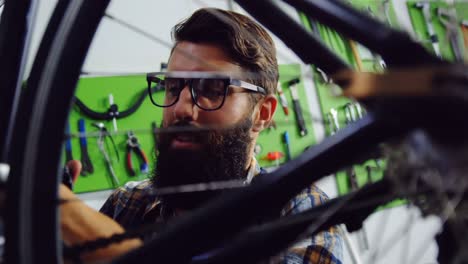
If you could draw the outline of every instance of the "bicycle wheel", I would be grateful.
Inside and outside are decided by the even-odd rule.
[[[50,45],[45,52],[43,65],[47,65],[47,69],[41,69],[36,73],[37,87],[31,94],[31,102],[22,109],[24,120],[18,127],[15,141],[20,146],[17,150],[11,167],[18,168],[12,176],[9,197],[9,211],[13,212],[17,207],[18,213],[9,213],[8,222],[12,229],[7,237],[7,241],[18,241],[10,244],[11,249],[8,260],[15,263],[29,263],[35,261],[59,263],[59,246],[57,242],[56,193],[57,178],[51,177],[38,181],[39,173],[46,175],[56,175],[65,121],[70,104],[73,91],[85,54],[98,23],[108,2],[96,4],[89,1],[75,1],[66,5],[62,3],[63,12],[60,16],[62,23],[51,36]],[[277,185],[268,192],[284,195],[280,199],[287,199],[291,194],[282,194],[282,177],[287,174],[293,174],[298,177],[303,177],[297,167],[303,166],[310,170],[318,171],[316,178],[303,178],[299,181],[289,182],[297,192],[306,185],[322,176],[332,172],[338,167],[347,166],[352,161],[344,161],[339,164],[327,157],[333,150],[335,154],[343,149],[336,146],[346,140],[351,145],[361,143],[354,133],[361,132],[372,136],[372,143],[366,142],[369,146],[378,143],[396,132],[378,128],[389,134],[376,134],[377,129],[369,130],[364,129],[376,125],[371,114],[362,123],[336,136],[334,140],[329,140],[279,171],[264,183],[277,179]],[[153,256],[164,256],[168,261],[185,260],[193,254],[193,249],[176,251],[177,243],[191,236],[194,242],[199,242],[198,234],[203,233],[203,229],[193,230],[199,227],[210,228],[210,221],[225,219],[226,215],[222,210],[234,209],[241,204],[245,207],[243,213],[254,215],[259,213],[254,204],[249,204],[245,201],[252,201],[256,190],[242,193],[197,211],[192,218],[166,232],[154,245],[161,246],[155,249],[148,247],[138,253],[155,251],[154,255],[144,256],[149,262]],[[234,234],[248,224],[251,220],[247,217],[241,221],[234,223],[229,231]],[[119,261],[134,261],[137,253],[132,253]],[[215,236],[210,235],[212,240],[205,236],[207,243],[218,243]],[[253,189],[265,191],[267,184]],[[306,163],[307,159],[312,159],[314,163]],[[228,230],[224,229],[222,231],[226,236]],[[183,233],[189,229],[190,234]],[[50,240],[54,243],[43,243]],[[45,120],[49,121],[46,127]]]
[[[47,32],[34,70],[30,79],[38,82],[30,82],[25,94],[26,99],[22,103],[15,128],[12,143],[15,148],[11,160],[12,171],[8,184],[6,226],[6,261],[13,263],[61,263],[60,241],[58,237],[57,206],[58,163],[62,144],[63,133],[74,90],[85,55],[97,26],[109,1],[77,1],[60,1]]]

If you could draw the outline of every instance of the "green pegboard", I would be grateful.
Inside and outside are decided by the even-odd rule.
[[[468,2],[464,1],[456,1],[453,6],[444,1],[431,1],[427,3],[430,5],[430,14],[432,18],[432,25],[437,36],[441,57],[450,61],[454,61],[455,59],[453,48],[447,35],[447,30],[441,21],[437,14],[437,9],[441,8],[449,10],[451,9],[455,11],[457,24],[455,26],[457,29],[457,34],[459,38],[459,44],[461,49],[461,53],[466,61],[468,60],[466,53],[466,48],[463,42],[463,34],[460,23],[464,19],[468,19]],[[427,24],[422,11],[414,6],[419,1],[411,0],[407,2],[408,12],[412,22],[413,28],[417,35],[418,41],[430,52],[434,53],[434,49],[430,41]]]
[[[301,69],[299,64],[279,65],[280,82],[290,107],[290,115],[286,117],[279,104],[274,119],[277,125],[275,129],[267,129],[260,133],[258,142],[262,150],[257,157],[261,166],[270,167],[287,162],[285,157],[277,161],[269,161],[264,159],[268,152],[279,151],[286,154],[286,147],[283,140],[283,132],[288,131],[290,138],[290,145],[292,157],[299,155],[307,147],[316,143],[312,126],[312,120],[304,87],[305,80],[301,80],[297,85],[301,105],[308,132],[307,136],[301,137],[298,130],[295,117],[291,107],[292,103],[290,91],[286,84],[290,80],[301,76]],[[119,187],[129,181],[146,179],[148,175],[142,173],[132,178],[127,171],[125,158],[127,137],[126,131],[132,130],[138,138],[142,148],[150,160],[150,172],[153,168],[155,139],[151,131],[151,123],[155,122],[159,126],[162,115],[162,108],[154,107],[147,97],[138,110],[130,116],[117,120],[118,132],[113,136],[120,157],[118,161],[113,149],[108,149],[113,162],[113,168],[119,180]],[[91,109],[98,112],[105,112],[109,107],[109,94],[113,95],[115,104],[119,106],[119,111],[123,111],[133,104],[141,93],[146,89],[146,76],[114,76],[112,77],[89,77],[79,79],[76,96],[86,104]],[[75,186],[75,192],[79,193],[96,191],[116,188],[118,185],[114,184],[102,154],[99,150],[97,144],[97,129],[91,125],[95,122],[103,122],[108,130],[114,132],[112,121],[102,121],[92,120],[83,115],[76,106],[72,110],[69,117],[70,133],[75,136],[71,138],[73,159],[80,159],[79,139],[76,135],[78,131],[78,119],[84,118],[86,123],[86,130],[88,134],[88,151],[94,167],[94,173],[87,176],[79,176]],[[139,161],[134,157],[133,162],[134,168],[138,171]]]
[[[308,79],[302,79],[301,74],[301,69],[299,64],[293,64],[289,65],[279,65],[280,77],[279,81],[282,87],[283,92],[287,99],[289,107],[289,116],[286,116],[281,107],[279,102],[274,118],[276,125],[276,129],[267,129],[262,132],[257,142],[261,147],[262,151],[256,156],[261,166],[268,167],[276,166],[286,162],[286,156],[277,161],[269,161],[264,158],[268,152],[279,151],[285,154],[286,152],[286,146],[283,140],[283,135],[285,131],[288,131],[290,139],[291,156],[295,157],[299,155],[308,147],[316,144],[312,123],[314,121],[309,110],[306,93],[304,89],[304,82],[312,81]],[[297,86],[298,94],[299,92],[300,103],[306,126],[308,132],[305,136],[301,136],[297,125],[295,113],[292,109],[292,100],[290,90],[286,83],[295,78],[299,78],[301,79]]]
[[[454,5],[458,19],[463,20],[467,20],[468,18],[468,2],[465,0],[456,0],[455,2],[454,0]]]
[[[396,16],[392,1],[388,0],[349,0],[348,2],[355,8],[377,20],[393,28],[399,29],[398,20]]]
[[[332,91],[337,88],[324,82],[320,74],[314,68],[313,74],[322,113],[325,120],[324,122],[327,136],[331,135],[330,127],[326,118],[327,114],[333,109],[337,111],[339,127],[341,129],[346,126],[346,120],[344,107],[348,104],[353,102],[349,99],[344,97],[334,95]],[[332,50],[342,59],[347,62],[355,68],[357,68],[357,62],[355,56],[353,56],[349,40],[329,28],[317,23],[315,25],[319,30],[318,36],[324,44]],[[386,163],[379,160],[380,168],[373,159],[362,164],[356,165],[352,168],[355,172],[358,185],[360,187],[369,182],[380,180],[383,176],[383,169]],[[377,57],[366,49],[359,45],[358,53],[362,62],[364,71],[380,71],[383,69],[376,66]],[[338,192],[341,195],[350,192],[349,175],[344,171],[340,171],[335,174]],[[357,9],[363,9],[365,13],[376,12],[381,7],[374,1],[360,1]],[[312,31],[312,26],[309,19],[304,14],[300,14],[301,20],[305,27]],[[371,168],[372,172],[368,173],[367,168]],[[315,30],[314,34],[318,34]]]
[[[118,77],[105,77],[83,78],[79,79],[76,96],[85,103],[88,107],[97,112],[105,112],[109,107],[109,94],[112,94],[114,98],[114,103],[118,105],[119,111],[123,111],[133,104],[142,91],[146,90],[146,83],[145,76],[122,76]],[[117,160],[117,157],[113,149],[109,149],[109,153],[113,163],[113,168],[118,178],[121,185],[128,181],[145,179],[147,175],[139,173],[134,177],[130,177],[126,169],[126,144],[127,138],[126,131],[131,130],[135,133],[140,143],[142,148],[150,160],[152,160],[154,149],[154,138],[151,132],[151,122],[155,122],[159,125],[161,118],[162,110],[152,105],[148,99],[145,99],[139,109],[129,117],[117,120],[118,131],[113,137],[121,160]],[[114,132],[112,121],[104,121],[92,120],[84,116],[75,105],[70,114],[69,120],[71,135],[78,132],[77,120],[84,117],[86,125],[86,131],[91,135],[87,138],[88,144],[88,152],[94,167],[94,173],[87,176],[80,176],[75,186],[75,192],[79,193],[84,192],[103,190],[118,187],[113,182],[103,156],[99,150],[97,144],[97,131],[99,130],[91,125],[95,122],[103,122],[109,131]],[[80,154],[79,139],[75,136],[72,140],[72,145],[73,157],[80,160]],[[133,166],[138,173],[140,161],[135,156],[133,162]],[[151,161],[149,166],[152,168]]]

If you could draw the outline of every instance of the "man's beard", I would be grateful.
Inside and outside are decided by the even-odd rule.
[[[158,138],[158,153],[156,161],[155,172],[152,177],[153,185],[157,188],[172,187],[182,185],[233,180],[245,180],[246,176],[246,167],[248,157],[247,152],[252,140],[250,136],[250,130],[252,126],[252,122],[251,118],[248,118],[229,128],[225,128],[212,130],[202,130],[186,122],[179,122],[169,128],[181,128],[190,132],[161,133]],[[163,203],[164,207],[173,209],[192,209],[197,207],[218,195],[223,191],[207,191],[166,195],[160,197]],[[196,143],[200,144],[201,148],[194,149],[173,149],[170,147],[173,140],[179,134],[182,133],[192,138]]]

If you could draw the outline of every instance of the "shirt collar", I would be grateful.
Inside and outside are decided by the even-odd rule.
[[[252,158],[249,169],[248,170],[246,180],[246,181],[244,182],[249,183],[252,181],[253,177],[261,173],[261,169],[255,157],[252,157]]]

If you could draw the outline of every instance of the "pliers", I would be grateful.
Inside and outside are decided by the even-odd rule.
[[[140,147],[140,145],[137,138],[132,131],[128,131],[127,150],[127,168],[131,176],[135,176],[136,174],[135,170],[133,169],[132,160],[132,152],[135,152],[138,157],[141,161],[140,168],[140,172],[143,173],[148,173],[149,169],[147,156],[146,155]]]
[[[108,150],[105,149],[107,148],[108,149],[108,144],[106,140],[106,138],[110,138],[111,141],[113,146],[118,160],[119,160],[119,157],[117,149],[113,139],[112,136],[111,136],[103,123],[94,123],[93,125],[99,129],[99,136],[97,141],[99,150],[100,150],[103,155],[112,178],[114,185],[120,186],[120,183],[112,165],[112,158],[111,160]]]

